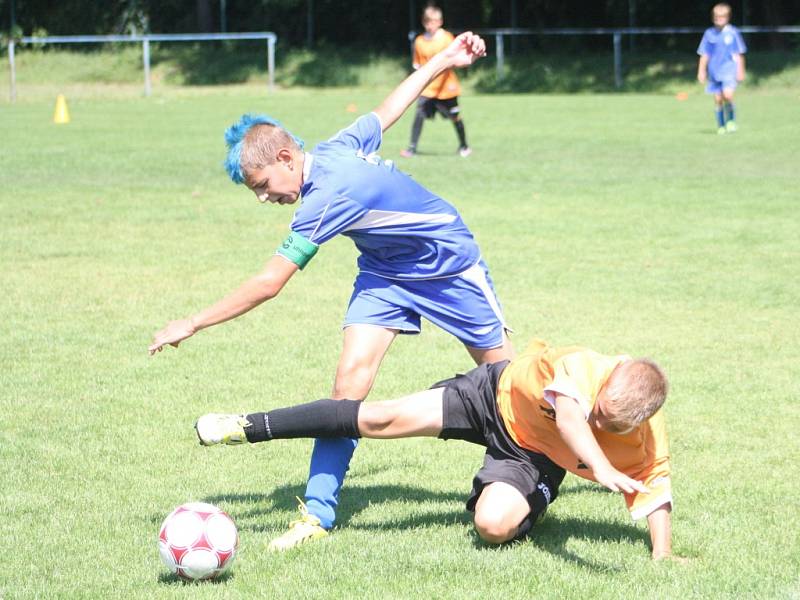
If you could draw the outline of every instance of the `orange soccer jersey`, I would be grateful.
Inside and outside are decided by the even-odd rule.
[[[432,37],[428,38],[423,34],[417,36],[414,45],[414,67],[418,68],[428,62],[432,57],[445,48],[453,41],[454,35],[443,29],[439,29]],[[431,81],[427,87],[422,91],[421,96],[443,100],[459,96],[461,92],[460,83],[454,71],[449,69]]]
[[[524,352],[511,362],[501,375],[497,392],[498,408],[509,434],[520,446],[546,455],[561,467],[585,479],[594,480],[590,471],[570,449],[560,436],[556,426],[554,405],[557,394],[576,399],[588,417],[594,405],[598,393],[616,366],[630,357],[624,356],[605,356],[588,349],[579,347],[552,348],[536,339]],[[672,503],[668,446],[663,411],[659,411],[648,420],[627,434],[619,435],[592,428],[599,445],[613,466],[630,477],[644,482],[651,490],[651,494],[625,494],[625,500],[633,518],[637,519],[647,515],[664,503]]]

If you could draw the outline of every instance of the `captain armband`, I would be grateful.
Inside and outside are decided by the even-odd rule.
[[[296,232],[291,232],[281,245],[277,248],[276,253],[286,258],[295,264],[302,270],[318,251],[319,246],[311,242]]]

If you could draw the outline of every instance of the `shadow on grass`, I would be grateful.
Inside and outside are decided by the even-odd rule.
[[[408,517],[389,521],[368,524],[352,523],[353,519],[369,507],[395,501],[399,501],[422,504],[459,502],[463,506],[467,494],[458,492],[433,492],[423,488],[400,485],[351,485],[344,490],[337,512],[337,527],[347,526],[354,529],[391,530],[447,524],[469,524],[472,520],[471,515],[462,509],[437,508],[432,507],[430,511],[422,514],[418,511]],[[242,511],[231,508],[231,512],[242,529],[260,532],[271,530],[252,519],[272,510],[292,512],[297,510],[297,498],[302,498],[306,487],[286,485],[275,489],[268,494],[241,494],[212,496],[202,500],[213,504],[223,503],[229,506],[237,504],[260,504],[258,508]]]
[[[152,62],[154,66],[166,63],[165,76],[170,83],[193,85],[214,85],[243,83],[255,76],[264,76],[267,70],[266,51],[266,42],[256,41],[246,44],[228,41],[202,43],[160,44],[152,53]]]
[[[571,518],[560,518],[556,515],[548,515],[544,520],[533,528],[530,541],[547,552],[579,566],[601,571],[613,571],[618,569],[607,565],[586,559],[567,549],[567,543],[572,539],[590,540],[596,542],[627,543],[647,547],[649,537],[646,532],[631,525],[613,522]]]
[[[267,71],[266,42],[257,41],[247,42],[222,41],[199,44],[161,44],[153,54],[153,65],[161,64],[167,80],[172,83],[192,85],[214,85],[243,83],[253,78],[265,78]],[[356,86],[364,83],[364,77],[374,77],[376,72],[385,72],[389,78],[397,78],[392,74],[397,67],[398,60],[348,48],[331,48],[323,46],[314,50],[294,50],[276,53],[276,81],[283,86],[328,87]]]
[[[158,577],[158,582],[160,585],[179,586],[204,585],[215,585],[224,583],[233,578],[233,574],[231,571],[227,571],[220,576],[214,579],[198,580],[195,581],[182,579],[175,574],[161,572]]]
[[[473,515],[462,508],[455,510],[449,507],[434,508],[422,513],[416,511],[406,517],[371,523],[353,523],[354,517],[371,506],[394,501],[399,501],[423,504],[465,502],[466,492],[435,492],[422,488],[403,485],[349,485],[343,497],[338,513],[338,526],[361,530],[393,530],[448,525],[471,525]],[[528,542],[565,561],[591,570],[609,572],[617,568],[581,557],[566,547],[572,538],[598,542],[629,543],[647,547],[649,537],[647,532],[631,525],[608,521],[558,517],[551,511],[546,518],[535,526]],[[242,511],[231,507],[231,512],[244,530],[275,533],[271,529],[255,520],[266,512],[274,510],[293,512],[297,507],[296,497],[303,497],[304,486],[287,485],[277,488],[268,494],[230,494],[207,497],[204,502],[251,505],[255,503],[260,507]],[[579,493],[610,493],[596,485],[582,482],[562,488],[560,495]],[[518,543],[497,546],[486,543],[473,530],[473,542],[476,548],[494,551],[511,551]]]

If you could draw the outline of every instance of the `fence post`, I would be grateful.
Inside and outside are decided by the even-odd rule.
[[[498,82],[502,81],[504,77],[504,54],[503,37],[501,33],[496,33],[495,38],[497,59],[496,72],[496,78]]]
[[[274,75],[275,63],[275,38],[271,36],[268,40],[268,91],[273,93],[274,89],[275,79]]]
[[[622,88],[623,84],[621,47],[621,33],[616,31],[613,35],[614,57],[614,65],[615,87],[618,89]]]
[[[144,36],[143,41],[143,52],[144,74],[144,92],[146,97],[150,97],[151,93],[150,62],[150,53],[149,38]]]
[[[10,72],[10,102],[15,102],[16,98],[16,88],[15,65],[15,43],[13,39],[9,41],[8,49]]]

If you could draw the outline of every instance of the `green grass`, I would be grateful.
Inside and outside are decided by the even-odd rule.
[[[740,133],[716,137],[709,99],[697,93],[680,103],[670,95],[467,95],[462,104],[474,155],[465,161],[456,156],[453,129],[441,120],[426,124],[418,157],[401,165],[458,206],[480,242],[520,349],[534,335],[558,344],[581,343],[602,351],[649,355],[665,366],[673,384],[667,408],[674,469],[674,547],[688,564],[651,564],[645,527],[631,523],[620,498],[572,476],[532,542],[495,550],[478,542],[462,504],[483,455],[480,447],[434,440],[364,441],[358,449],[342,498],[339,529],[324,542],[276,557],[263,549],[296,513],[294,496],[302,494],[311,442],[299,441],[207,450],[197,446],[191,424],[202,412],[266,409],[325,396],[331,385],[341,340],[340,325],[355,272],[355,250],[347,240],[335,240],[270,304],[151,358],[145,352],[152,334],[166,322],[205,307],[262,266],[286,232],[291,210],[258,205],[252,196],[228,182],[221,169],[223,128],[246,110],[270,110],[311,143],[323,139],[351,120],[348,103],[368,111],[382,98],[378,91],[289,91],[267,97],[251,87],[161,92],[153,100],[78,98],[71,101],[72,124],[52,125],[52,97],[0,109],[0,221],[1,311],[0,534],[5,550],[0,569],[0,597],[142,597],[475,598],[568,597],[617,598],[797,597],[800,592],[797,499],[800,376],[797,360],[800,241],[798,226],[796,136],[797,90],[739,94]],[[241,530],[241,551],[230,577],[216,584],[184,585],[166,574],[155,547],[159,523],[175,505],[191,500],[213,501],[231,514]],[[450,337],[427,324],[422,336],[398,339],[384,363],[371,399],[412,392],[470,366],[466,352]],[[411,127],[408,116],[385,136],[383,155],[397,159]]]
[[[482,93],[608,93],[621,91],[639,93],[672,93],[700,88],[695,81],[697,61],[693,48],[631,51],[626,48],[623,53],[624,86],[619,91],[615,86],[612,53],[604,51],[522,50],[506,57],[504,76],[499,81],[494,54],[461,74],[465,89]],[[76,49],[50,45],[43,50],[26,45],[17,50],[16,67],[19,99],[41,99],[62,92],[81,97],[134,96],[143,94],[142,50],[140,45],[127,43],[102,46],[80,46]],[[263,87],[267,81],[265,42],[244,41],[195,44],[191,43],[151,43],[151,82],[155,92],[173,92],[173,88],[183,86],[199,87],[249,84]],[[389,89],[409,71],[409,56],[389,56],[345,48],[322,47],[314,50],[288,49],[277,46],[275,82],[280,87]],[[755,50],[748,54],[748,88],[795,90],[800,80],[800,52]],[[0,62],[0,80],[9,81],[8,62]],[[8,95],[4,94],[0,102],[7,101]]]

